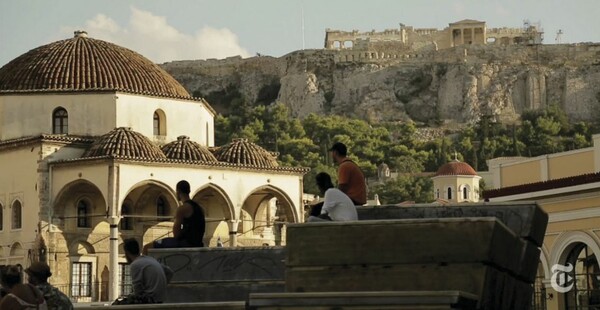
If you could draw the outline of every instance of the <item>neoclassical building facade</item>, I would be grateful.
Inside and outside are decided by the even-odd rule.
[[[549,216],[549,221],[541,253],[533,309],[538,310],[596,309],[600,307],[600,266],[598,262],[600,255],[600,135],[593,135],[593,147],[529,158],[519,157],[497,158],[488,161],[489,171],[486,175],[486,183],[490,189],[483,192],[484,197],[493,202],[520,201],[536,201]],[[552,281],[560,278],[561,273],[566,287],[571,287],[566,292],[556,291]],[[572,266],[572,271],[563,274],[557,265]]]
[[[302,179],[308,169],[300,167],[282,167],[277,164],[276,155],[246,140],[235,140],[223,146],[214,146],[214,111],[204,99],[191,97],[182,86],[158,66],[135,52],[107,42],[90,38],[87,33],[78,31],[73,38],[54,42],[29,51],[0,68],[0,246],[0,265],[20,264],[24,267],[37,260],[47,261],[53,272],[51,282],[66,291],[76,301],[112,300],[123,292],[127,276],[121,245],[123,238],[134,237],[141,243],[172,235],[172,218],[178,205],[175,192],[176,182],[188,180],[192,188],[191,197],[203,207],[207,218],[205,245],[213,246],[219,241],[232,246],[280,244],[284,240],[285,222],[302,222]]]

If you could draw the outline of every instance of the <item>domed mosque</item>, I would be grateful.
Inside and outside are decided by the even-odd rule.
[[[192,186],[190,197],[203,207],[207,220],[204,244],[213,247],[219,238],[231,246],[281,244],[285,239],[285,222],[302,222],[302,180],[308,169],[300,167],[279,167],[274,154],[247,140],[237,140],[221,147],[214,146],[214,119],[216,112],[205,99],[192,97],[181,84],[157,65],[136,52],[105,41],[91,38],[85,31],[76,31],[73,37],[38,47],[14,59],[0,69],[0,170],[6,176],[0,184],[0,242],[9,246],[0,251],[0,265],[19,264],[26,267],[33,261],[47,261],[53,271],[53,284],[70,285],[72,279],[85,279],[77,285],[88,288],[70,292],[74,300],[83,301],[114,300],[118,294],[120,265],[126,261],[119,247],[124,238],[134,237],[144,244],[169,235],[172,229],[172,218],[178,205],[175,189],[177,181],[187,180]],[[92,279],[99,279],[107,270],[110,281],[108,286],[92,285]]]

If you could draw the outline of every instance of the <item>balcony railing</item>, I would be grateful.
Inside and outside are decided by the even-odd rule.
[[[108,281],[103,281],[99,282],[94,282],[82,284],[52,284],[71,299],[71,301],[75,303],[82,302],[90,302],[109,301],[109,285]],[[126,295],[130,293],[132,289],[132,285],[129,283],[119,285],[119,295]]]

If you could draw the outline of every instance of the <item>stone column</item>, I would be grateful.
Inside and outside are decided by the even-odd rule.
[[[229,246],[232,247],[236,247],[237,245],[237,233],[239,222],[239,220],[231,220],[228,222],[229,230]]]
[[[109,249],[109,300],[112,301],[116,299],[119,295],[119,281],[118,250],[118,225],[119,221],[118,210],[118,194],[119,166],[117,165],[110,165],[109,170],[108,199],[107,198],[109,217],[110,230]]]
[[[471,34],[471,44],[475,44],[475,33],[474,28],[470,28]]]
[[[110,221],[110,231],[109,254],[109,300],[112,301],[116,299],[119,295],[119,277],[118,273],[119,269],[118,260],[118,224],[119,218],[115,216],[111,216]]]
[[[464,39],[464,28],[459,29],[461,30],[461,45],[464,45],[465,44]]]

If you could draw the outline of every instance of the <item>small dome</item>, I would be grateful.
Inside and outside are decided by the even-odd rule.
[[[195,142],[190,140],[189,136],[179,136],[176,141],[171,142],[165,145],[161,148],[166,157],[170,159],[185,160],[200,161],[211,162],[218,162],[214,155],[210,152],[208,148],[204,147],[199,144]]]
[[[133,51],[108,42],[88,37],[86,31],[76,31],[73,38],[54,42],[34,49],[14,59],[0,69],[0,92],[59,91],[79,92],[104,90],[136,93],[167,97],[186,98],[192,98],[183,86],[164,70],[145,57]]]
[[[455,175],[466,175],[477,176],[476,172],[468,163],[457,161],[459,160],[454,160],[443,165],[437,170],[436,176]]]
[[[215,152],[215,156],[219,161],[237,164],[248,165],[260,167],[279,167],[275,157],[269,152],[255,143],[251,143],[246,139],[235,139],[230,143],[218,148]]]
[[[166,157],[159,147],[154,144],[147,138],[143,135],[134,131],[127,127],[119,127],[100,137],[85,153],[83,157],[111,156],[147,159],[165,159]]]

